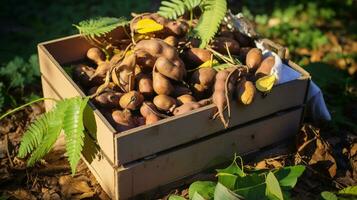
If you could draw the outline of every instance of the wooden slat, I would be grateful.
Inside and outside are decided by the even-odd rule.
[[[235,152],[239,155],[243,155],[253,151],[257,151],[261,148],[275,143],[297,134],[300,125],[299,120],[302,113],[302,108],[245,126],[232,131],[227,132],[216,137],[211,138],[189,146],[174,150],[158,156],[150,160],[146,160],[119,168],[117,172],[117,179],[119,195],[117,198],[124,199],[128,198],[164,185],[194,174],[218,164],[225,160],[232,159]]]
[[[116,135],[115,138],[117,166],[131,161],[136,160],[175,146],[200,138],[207,136],[223,129],[223,126],[219,119],[214,120],[210,119],[216,108],[212,105],[201,109],[198,109],[185,115],[167,118],[154,125],[139,127]],[[303,104],[307,85],[307,80],[296,80],[288,83],[277,86],[267,96],[263,97],[260,93],[256,94],[254,102],[248,106],[239,105],[235,102],[231,102],[232,108],[232,117],[230,121],[230,128],[274,113],[286,109],[301,105]],[[146,144],[144,145],[136,145],[138,144]]]

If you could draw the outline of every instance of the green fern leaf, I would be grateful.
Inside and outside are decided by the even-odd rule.
[[[32,153],[27,163],[28,166],[32,166],[39,160],[49,152],[56,141],[62,129],[62,119],[64,118],[60,118],[58,115],[63,113],[57,113],[53,111],[51,112],[46,113],[47,118],[46,119],[48,129],[47,129],[45,134],[41,142],[38,146]]]
[[[226,13],[227,9],[227,4],[226,0],[206,0],[204,5],[203,8],[204,10],[202,16],[201,16],[197,25],[193,30],[193,35],[201,39],[201,41],[200,48],[204,48],[215,35],[216,34],[223,19]]]
[[[84,140],[84,132],[83,117],[83,113],[84,109],[87,104],[89,98],[83,98],[78,97],[72,99],[64,114],[63,127],[65,135],[66,143],[66,149],[69,162],[72,170],[72,174],[75,174],[77,164],[78,164],[83,146]]]
[[[199,6],[202,2],[202,0],[172,0],[168,1],[162,1],[159,9],[158,14],[169,19],[176,19],[180,16],[182,16],[185,12],[193,10],[195,7]]]
[[[45,131],[43,135],[43,138],[39,143],[36,149],[32,152],[30,157],[27,163],[28,166],[32,166],[39,160],[44,156],[51,150],[59,135],[62,129],[63,121],[64,117],[64,113],[68,106],[69,106],[70,102],[69,100],[64,100],[57,102],[56,107],[52,109],[53,110],[45,114],[46,115],[46,119],[45,121],[47,129]]]
[[[120,26],[124,26],[128,24],[130,22],[123,18],[103,17],[97,17],[99,18],[81,21],[78,25],[74,25],[79,31],[79,33],[85,37],[91,37],[89,38],[99,37],[110,32],[111,31]]]
[[[46,113],[40,116],[32,123],[24,134],[24,135],[21,140],[21,143],[19,148],[19,152],[17,156],[20,158],[24,158],[25,157],[35,149],[36,149],[43,140],[43,138],[46,133],[48,129],[48,121],[49,115],[50,114]]]

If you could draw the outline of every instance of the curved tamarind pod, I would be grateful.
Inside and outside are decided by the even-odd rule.
[[[135,54],[132,54],[125,56],[124,60],[120,63],[120,65],[114,68],[111,75],[112,75],[112,79],[114,83],[118,85],[123,91],[128,92],[132,90],[133,90],[135,81],[135,72],[136,60],[136,56]]]
[[[169,80],[168,78],[167,78],[163,75],[156,71],[156,67],[155,65],[153,72],[153,85],[154,91],[158,94],[160,94],[171,95],[174,91],[175,90],[173,86]]]
[[[173,68],[172,64],[176,67],[175,71],[179,72],[179,73],[175,75],[171,75],[171,77],[175,80],[182,80],[182,78],[186,76],[186,68],[177,51],[176,48],[172,47],[162,40],[158,39],[152,39],[148,40],[142,40],[138,42],[134,49],[135,53],[137,51],[144,51],[148,53],[152,56],[158,59],[160,58],[159,63],[156,63],[158,61],[156,60],[155,65],[162,64],[159,71],[164,69],[166,65],[163,65],[165,61],[169,60],[171,64],[167,65],[171,69],[168,71],[173,71],[172,67]]]
[[[158,59],[157,57],[156,63],[155,63],[157,71],[161,73],[163,75],[169,78],[174,80],[179,81],[183,80],[184,74],[185,76],[186,71],[184,68],[180,68],[183,66],[181,65],[176,65],[166,58],[164,57],[159,57]]]

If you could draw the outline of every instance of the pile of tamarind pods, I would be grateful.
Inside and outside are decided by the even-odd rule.
[[[195,21],[191,21],[181,18],[177,20],[169,20],[154,13],[147,13],[136,16],[131,20],[130,27],[124,27],[129,34],[121,36],[119,45],[111,45],[111,50],[109,55],[104,52],[102,47],[92,47],[87,52],[87,62],[75,66],[73,77],[85,92],[92,97],[92,100],[118,131],[123,131],[146,124],[152,124],[164,118],[180,115],[213,103],[217,108],[217,113],[214,117],[219,116],[224,126],[228,128],[229,120],[225,119],[224,112],[228,109],[228,119],[230,115],[230,101],[245,105],[252,104],[256,92],[255,81],[261,77],[269,75],[274,64],[274,57],[263,58],[262,51],[255,47],[252,39],[236,31],[232,31],[222,25],[215,37],[205,49],[198,48],[199,40],[188,36],[189,30],[195,25]],[[152,20],[163,26],[162,30],[143,34],[137,28],[137,23],[144,19]],[[241,62],[240,64],[226,63],[226,58],[233,58]],[[214,68],[213,60],[226,66],[222,68]]]

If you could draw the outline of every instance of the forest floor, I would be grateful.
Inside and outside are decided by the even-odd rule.
[[[276,2],[277,7],[270,9],[271,1],[263,0],[259,1],[234,1],[232,7],[241,2],[253,12],[244,11],[246,16],[252,15],[261,34],[288,47],[290,51],[290,58],[306,69],[323,92],[328,107],[332,115],[332,121],[322,125],[314,126],[306,122],[294,141],[287,141],[278,146],[244,158],[246,166],[261,168],[274,168],[297,164],[304,164],[307,168],[293,191],[293,198],[298,199],[318,199],[322,191],[336,191],[346,186],[357,185],[357,27],[357,19],[355,9],[357,4],[345,4],[340,1],[303,1],[288,3],[284,0]],[[8,62],[16,54],[26,58],[33,54],[37,43],[43,41],[74,33],[72,24],[93,15],[114,16],[128,15],[133,7],[138,12],[148,9],[150,3],[140,4],[144,1],[114,1],[100,5],[94,0],[79,4],[75,1],[62,1],[48,5],[41,1],[27,2],[12,0],[0,8],[0,13],[5,15],[0,20],[0,25],[5,28],[0,30],[1,55],[0,80],[0,112],[11,109],[28,100],[32,93],[41,96],[39,76],[28,72],[17,72],[26,64],[30,70],[38,69],[37,63],[24,64],[24,60],[15,59]],[[16,157],[21,138],[29,123],[44,111],[43,104],[39,103],[27,108],[8,117],[0,122],[0,200],[11,199],[109,199],[83,162],[79,165],[75,176],[71,176],[70,168],[62,151],[53,151],[33,168],[27,168],[25,162]],[[195,176],[180,187],[167,191],[158,192],[154,199],[166,199],[171,194],[178,194],[187,197],[189,183],[195,180],[216,179],[214,169]],[[16,18],[13,17],[13,13],[23,13]],[[25,77],[23,81],[13,82],[21,77]],[[117,7],[121,7],[121,13],[117,13]],[[43,24],[44,15],[47,21]],[[23,44],[27,44],[26,49]]]
[[[89,199],[109,199],[94,177],[83,162],[79,164],[76,175],[72,177],[70,168],[63,151],[55,149],[33,168],[27,168],[25,162],[16,157],[17,152],[22,135],[29,123],[38,115],[44,111],[43,105],[39,103],[15,114],[1,122],[0,134],[2,138],[0,142],[0,195],[0,199]],[[345,187],[357,184],[357,139],[356,135],[341,131],[337,137],[328,130],[320,129],[305,123],[294,140],[286,141],[273,148],[268,148],[258,153],[244,157],[246,167],[254,167],[260,169],[276,168],[298,164],[306,165],[306,170],[293,190],[292,197],[296,199],[318,199],[321,191],[336,191]],[[187,197],[189,183],[196,180],[212,180],[216,179],[214,171],[208,171],[195,176],[181,186],[170,191],[159,191],[148,199],[167,199],[172,193]]]

